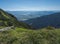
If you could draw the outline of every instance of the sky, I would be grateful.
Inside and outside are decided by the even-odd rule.
[[[8,11],[52,11],[59,10],[60,12],[60,0],[0,0],[0,8],[1,8]]]

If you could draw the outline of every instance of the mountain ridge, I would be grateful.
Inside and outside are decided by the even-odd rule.
[[[59,12],[52,14],[39,17],[32,19],[24,21],[31,26],[36,29],[42,28],[50,26],[58,28],[60,28],[60,12]]]
[[[23,22],[17,20],[17,18],[13,15],[1,9],[0,10],[0,28],[2,26],[3,28],[3,26],[7,27],[8,26],[12,26],[12,25],[16,27],[29,28],[31,27],[27,24]]]
[[[14,14],[12,15],[16,16],[16,18],[20,21],[24,21],[32,18],[36,18],[42,16],[48,15],[56,12],[54,11],[6,11],[9,13]]]

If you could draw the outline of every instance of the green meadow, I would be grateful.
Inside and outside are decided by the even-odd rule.
[[[16,28],[15,30],[13,29],[6,31],[0,32],[0,44],[60,44],[60,29],[57,29],[53,28],[55,29],[49,28],[45,28],[38,30],[33,30],[21,28]]]

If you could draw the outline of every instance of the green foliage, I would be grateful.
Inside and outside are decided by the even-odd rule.
[[[48,26],[47,28],[39,30],[29,30],[33,27],[30,27],[29,25],[22,22],[20,22],[12,15],[0,9],[0,26],[1,24],[0,28],[2,28],[6,26],[9,26],[14,25],[16,29],[15,30],[13,29],[6,31],[0,32],[0,44],[60,44],[60,29],[56,29],[52,27]],[[29,29],[24,29],[27,28]],[[18,28],[19,27],[21,28]]]
[[[0,28],[2,26],[3,27],[12,26],[17,27],[21,27],[31,29],[31,28],[32,27],[27,24],[23,22],[18,21],[16,17],[9,13],[4,11],[5,10],[0,9]]]
[[[55,27],[49,26],[45,29],[52,30],[56,28],[53,28]]]
[[[0,19],[1,23],[0,21],[0,26],[8,26],[15,25],[16,24],[16,26],[18,22],[16,18],[12,15],[8,13],[1,9],[0,10]],[[16,20],[16,23],[15,22]]]
[[[47,32],[47,29],[37,30],[29,30],[22,28],[16,28],[16,30],[10,29],[12,30],[1,32],[0,33],[0,44],[60,44],[60,33],[59,35],[60,31],[59,29],[52,30],[48,30]]]

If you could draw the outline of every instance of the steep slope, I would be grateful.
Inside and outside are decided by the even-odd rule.
[[[25,21],[26,23],[30,25],[34,28],[36,29],[45,27],[50,26],[57,27],[55,28],[60,28],[60,12],[56,13],[49,15],[44,16],[32,19]]]
[[[14,16],[8,13],[1,9],[0,10],[0,26],[10,26],[15,25],[14,22],[16,20],[17,20]]]
[[[9,13],[4,11],[5,10],[0,9],[0,26],[6,26],[4,27],[9,26],[15,26],[19,27],[30,28],[30,26],[29,25],[24,23],[25,22],[19,22],[14,15],[13,15]]]

